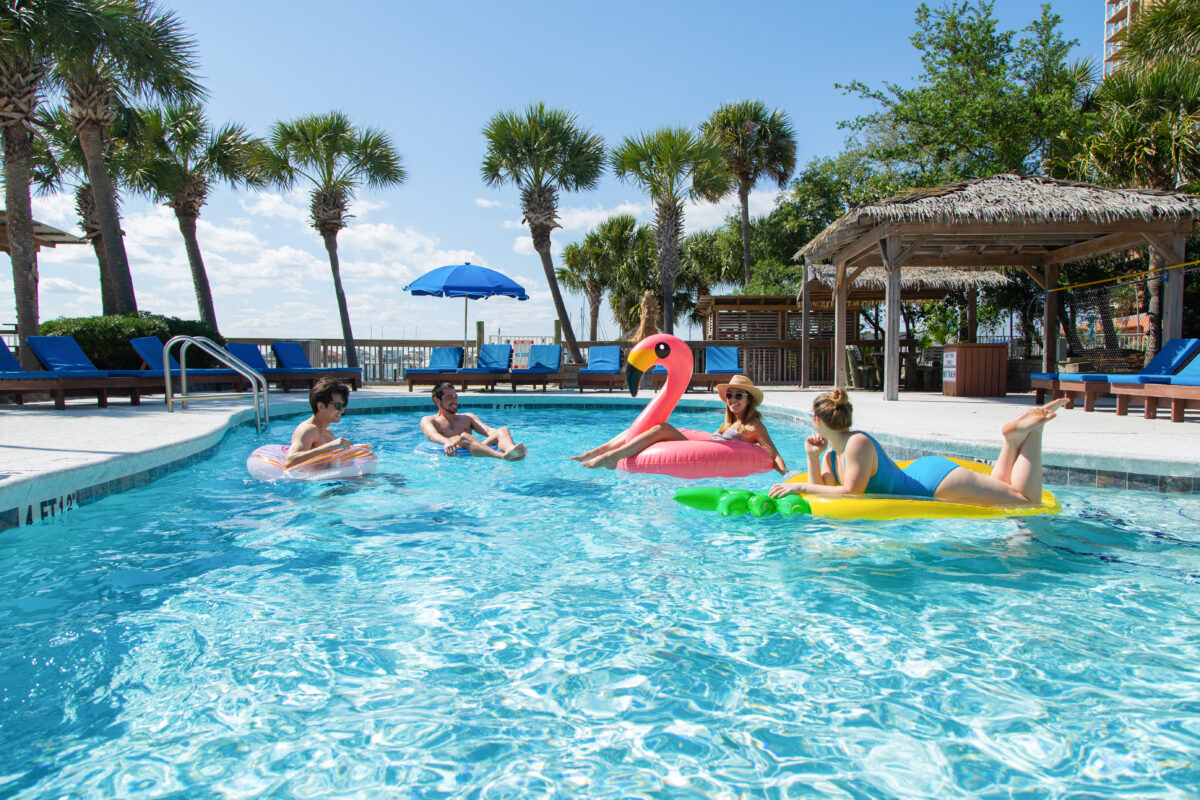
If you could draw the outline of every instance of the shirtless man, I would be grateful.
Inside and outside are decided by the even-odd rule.
[[[317,381],[310,391],[310,405],[313,411],[312,416],[300,423],[294,431],[284,464],[284,469],[289,469],[315,457],[352,447],[351,442],[347,438],[337,437],[328,429],[330,425],[339,421],[348,403],[349,386],[335,379],[327,377]],[[358,445],[355,449],[365,448],[369,450],[370,445]]]
[[[514,442],[507,427],[489,428],[473,413],[457,414],[458,396],[452,384],[440,383],[432,392],[433,401],[438,410],[436,414],[421,418],[421,429],[430,441],[444,446],[447,455],[454,455],[457,447],[467,448],[474,456],[487,456],[512,461],[524,459],[526,452],[525,445]],[[475,431],[486,437],[481,441],[474,437]],[[494,445],[499,449],[493,449],[490,445]]]

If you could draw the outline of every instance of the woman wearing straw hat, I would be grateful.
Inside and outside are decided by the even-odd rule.
[[[757,409],[763,400],[763,393],[747,376],[738,374],[732,377],[728,383],[719,384],[716,388],[718,394],[725,402],[725,419],[712,438],[718,440],[745,442],[762,447],[773,459],[775,469],[782,474],[786,472],[785,462],[776,449]],[[652,427],[625,443],[624,432],[606,443],[574,458],[589,468],[615,468],[619,460],[636,455],[652,445],[663,441],[685,441],[686,437],[676,428],[665,422]]]

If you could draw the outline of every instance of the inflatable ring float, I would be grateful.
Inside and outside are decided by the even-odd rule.
[[[794,494],[775,499],[764,492],[725,489],[720,487],[689,487],[678,490],[673,497],[676,501],[693,508],[716,512],[724,516],[737,516],[749,513],[757,518],[778,514],[785,516],[807,515],[846,520],[874,520],[1017,517],[1058,513],[1062,508],[1053,494],[1043,489],[1041,504],[1022,507],[1001,507],[945,501],[936,499],[870,495],[838,497],[812,494]],[[990,474],[992,467],[981,463],[951,458],[955,464],[979,473]],[[786,482],[806,482],[807,472],[790,478]],[[912,462],[896,462],[903,468]]]
[[[653,444],[637,454],[619,461],[616,468],[633,473],[653,473],[688,479],[718,477],[741,477],[771,471],[774,467],[773,459],[763,447],[745,442],[714,440],[711,433],[679,428],[687,441],[670,441]],[[627,359],[626,379],[631,395],[635,397],[642,374],[660,363],[668,372],[665,386],[635,420],[626,434],[626,441],[667,420],[690,383],[693,370],[693,358],[690,348],[680,339],[668,334],[657,334],[641,341],[631,350]]]
[[[444,446],[431,441],[425,441],[417,445],[414,449],[414,453],[427,455],[458,456],[473,457],[474,455],[469,449],[462,447],[457,447],[455,454],[446,454]],[[490,445],[491,449],[498,450],[495,445]]]
[[[247,468],[251,476],[259,480],[323,481],[357,477],[374,472],[378,465],[378,458],[368,445],[355,445],[343,450],[318,455],[301,462],[290,469],[285,469],[284,465],[289,445],[265,445],[256,449],[247,459]]]

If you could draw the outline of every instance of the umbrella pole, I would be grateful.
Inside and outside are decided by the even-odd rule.
[[[468,321],[468,306],[469,298],[464,295],[464,355],[467,351],[467,343]]]

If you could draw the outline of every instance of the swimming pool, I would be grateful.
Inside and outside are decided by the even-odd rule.
[[[533,408],[503,412],[531,453],[521,464],[415,455],[417,413],[346,417],[338,432],[380,449],[380,473],[363,485],[260,485],[245,478],[244,457],[258,444],[285,436],[294,420],[276,422],[268,438],[237,429],[211,460],[75,511],[60,520],[0,534],[0,797],[308,796],[823,796],[1188,796],[1200,782],[1200,596],[1200,498],[1054,487],[1066,507],[1061,516],[1002,520],[848,524],[808,518],[725,519],[671,503],[675,479],[587,471],[566,457],[615,434],[633,413]],[[791,466],[803,467],[802,430],[774,419],[771,433]],[[711,414],[676,414],[680,425],[713,427]],[[754,489],[770,481],[752,478],[722,482]]]

